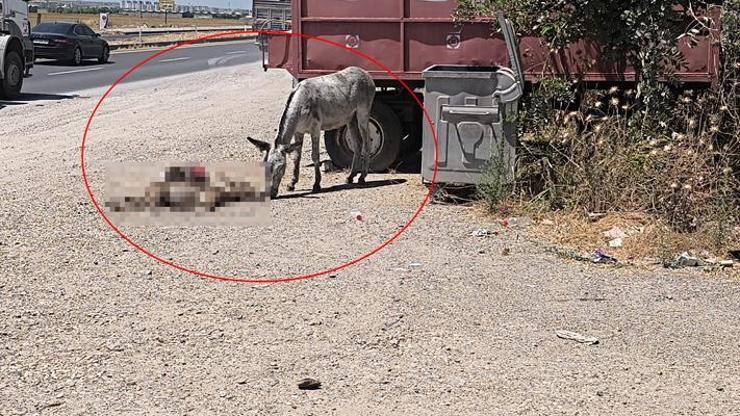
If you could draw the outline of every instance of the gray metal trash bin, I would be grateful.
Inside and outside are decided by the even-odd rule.
[[[521,66],[514,48],[516,44],[510,22],[500,18],[508,46],[513,69],[502,67],[483,67],[448,65],[434,65],[425,70],[422,75],[425,81],[424,105],[436,130],[438,142],[438,154],[436,183],[476,184],[490,162],[501,163],[507,173],[506,180],[512,180],[516,145],[516,126],[511,116],[517,113],[519,100],[523,91]],[[424,122],[422,154],[422,178],[426,183],[433,179],[435,143],[430,126]]]

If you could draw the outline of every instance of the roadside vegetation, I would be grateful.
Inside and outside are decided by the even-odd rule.
[[[577,249],[592,250],[604,244],[602,232],[616,226],[634,230],[635,237],[614,251],[632,257],[655,257],[667,260],[686,250],[707,251],[723,257],[729,248],[738,249],[740,218],[740,0],[727,0],[723,6],[721,84],[706,90],[692,90],[671,81],[671,69],[682,65],[677,48],[679,42],[693,42],[694,37],[707,33],[710,22],[703,16],[711,2],[675,0],[693,20],[689,28],[674,24],[679,14],[667,2],[645,1],[606,2],[595,0],[460,0],[458,18],[491,17],[494,9],[504,12],[529,34],[543,37],[555,52],[575,40],[590,38],[603,46],[605,53],[627,58],[637,69],[640,78],[634,85],[604,86],[601,90],[578,80],[543,77],[524,101],[519,119],[520,139],[516,181],[509,185],[498,179],[495,165],[478,188],[483,199],[492,211],[525,211],[531,215],[551,218],[540,231],[546,236]]]

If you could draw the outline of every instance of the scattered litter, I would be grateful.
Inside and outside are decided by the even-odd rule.
[[[735,262],[732,260],[719,260],[715,258],[708,258],[703,260],[703,263],[707,266],[705,271],[712,271],[712,269],[717,267],[728,268],[732,268]]]
[[[622,230],[618,227],[617,228],[616,226],[611,229],[603,233],[605,236],[612,240],[621,239],[627,238],[627,234]]]
[[[315,379],[310,378],[306,378],[298,382],[298,388],[302,390],[315,390],[320,388],[321,386],[321,382]]]
[[[599,342],[598,338],[590,336],[586,336],[581,334],[569,331],[560,330],[555,332],[556,336],[562,339],[571,340],[581,343],[592,345],[598,344]]]
[[[589,219],[593,222],[595,222],[604,217],[608,214],[604,213],[588,213],[588,215]]]
[[[619,261],[617,259],[606,254],[604,252],[602,249],[597,249],[591,257],[592,263],[607,264],[615,264]]]
[[[363,217],[361,212],[358,210],[352,210],[351,213],[352,218],[356,220],[357,221],[363,221]]]
[[[516,227],[517,226],[519,222],[517,218],[513,217],[508,219],[509,226],[514,227]]]
[[[510,255],[511,251],[510,248],[507,247],[502,250],[502,254],[503,256],[507,256]]]
[[[395,319],[389,322],[387,322],[384,324],[384,328],[387,329],[388,329],[394,326],[400,322],[403,319],[404,315],[402,314]]]
[[[684,252],[666,266],[673,268],[696,267],[705,265],[705,262],[694,256],[691,256],[688,252]]]
[[[488,230],[483,228],[480,228],[476,230],[472,232],[471,231],[471,236],[476,237],[485,237],[489,236],[493,234],[492,232]]]
[[[500,223],[504,228],[509,227],[509,223],[508,219],[502,219],[501,221],[500,219]]]
[[[416,262],[411,262],[413,263],[409,263],[409,267],[413,269],[420,268],[422,267],[422,263]]]
[[[609,241],[609,247],[614,248],[618,248],[623,246],[623,238],[616,238],[614,239]]]
[[[542,226],[543,225],[547,225],[550,226],[555,225],[554,221],[547,219],[545,219],[541,221]]]

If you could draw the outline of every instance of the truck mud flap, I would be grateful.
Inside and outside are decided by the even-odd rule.
[[[287,32],[285,35],[259,33],[257,39],[257,43],[262,55],[262,62],[263,70],[266,71],[269,69],[290,69],[291,64],[290,61],[291,45],[296,39]]]

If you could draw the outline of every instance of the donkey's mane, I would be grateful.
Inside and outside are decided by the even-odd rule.
[[[285,126],[288,115],[288,111],[290,110],[290,105],[295,94],[298,88],[294,88],[290,93],[281,118],[279,125],[278,135],[276,141],[282,140],[285,129]]]

